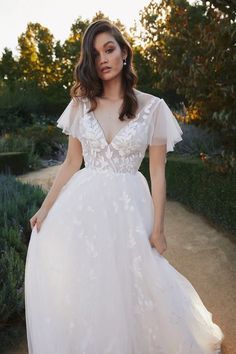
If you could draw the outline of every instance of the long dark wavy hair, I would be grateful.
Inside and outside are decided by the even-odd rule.
[[[90,111],[95,110],[97,106],[96,97],[101,97],[103,93],[103,85],[102,80],[98,77],[95,65],[95,59],[93,54],[94,50],[93,46],[94,44],[95,36],[101,33],[106,32],[110,33],[118,43],[122,51],[126,49],[127,53],[126,61],[127,65],[123,66],[122,73],[122,86],[124,93],[123,103],[120,111],[119,118],[123,122],[125,114],[129,118],[134,118],[138,107],[137,99],[133,89],[137,82],[137,76],[133,67],[133,53],[130,45],[122,35],[119,29],[114,24],[107,20],[97,20],[89,25],[84,33],[81,46],[80,58],[76,64],[74,70],[73,75],[75,82],[70,90],[70,97],[75,98],[80,97],[89,99],[91,103]]]

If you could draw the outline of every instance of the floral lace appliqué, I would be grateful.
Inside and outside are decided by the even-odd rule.
[[[157,98],[153,97],[150,101],[137,115],[134,119],[130,121],[118,131],[110,143],[107,142],[102,129],[99,123],[91,112],[86,111],[80,122],[80,138],[83,149],[83,154],[85,162],[85,167],[89,168],[122,173],[129,173],[133,174],[137,172],[144,157],[147,146],[148,126],[150,109],[155,102],[157,102]]]

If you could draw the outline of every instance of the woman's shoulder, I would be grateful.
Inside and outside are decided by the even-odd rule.
[[[143,107],[149,103],[152,102],[158,102],[162,100],[160,97],[153,95],[152,94],[140,91],[141,90],[134,89],[135,94],[137,98],[139,107]]]
[[[152,94],[148,93],[135,89],[134,90],[135,94],[138,99],[138,100],[143,101],[147,101],[152,99],[156,99],[157,101],[161,100],[161,98]]]
[[[80,102],[87,102],[89,100],[88,97],[84,96],[74,96],[70,98],[75,102],[79,103]]]

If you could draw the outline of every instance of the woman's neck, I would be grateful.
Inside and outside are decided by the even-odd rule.
[[[111,101],[116,101],[122,99],[123,99],[123,94],[124,96],[121,80],[119,79],[115,79],[115,80],[104,82],[103,87],[103,93],[102,98],[107,99]]]

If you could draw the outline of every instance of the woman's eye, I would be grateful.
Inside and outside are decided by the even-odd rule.
[[[114,51],[114,48],[108,48],[105,52],[109,54],[110,53]],[[93,55],[96,60],[99,56],[99,53],[98,52],[94,52]]]

